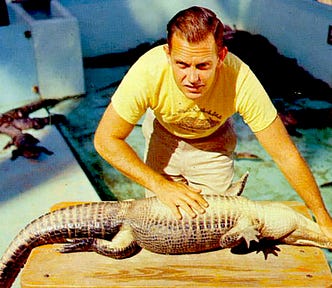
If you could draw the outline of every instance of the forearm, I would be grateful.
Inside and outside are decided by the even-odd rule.
[[[127,144],[126,139],[132,131],[134,127],[134,125],[126,121],[119,116],[111,104],[106,110],[96,130],[94,138],[94,146],[98,153],[111,165],[130,179],[148,189],[152,191],[156,191],[159,182],[166,181],[162,176],[154,171],[146,165],[144,163],[133,149]]]
[[[285,177],[292,187],[299,195],[304,201],[310,210],[316,215],[317,221],[323,223],[330,220],[329,215],[325,206],[318,186],[311,171],[306,162],[295,147],[294,147],[292,152],[284,157],[280,160],[275,161],[284,175]]]
[[[103,139],[103,140],[95,138],[95,147],[98,153],[111,165],[116,169],[133,181],[152,191],[156,190],[158,186],[160,186],[163,181],[167,181],[162,176],[153,170],[144,163],[137,154],[124,140],[114,139]]]
[[[264,148],[271,156],[290,184],[293,188],[305,202],[315,215],[318,221],[323,223],[331,220],[323,201],[318,187],[313,175],[306,162],[303,158],[288,134],[279,117],[277,117],[275,121],[270,125],[270,127],[260,132],[256,133],[258,139]]]

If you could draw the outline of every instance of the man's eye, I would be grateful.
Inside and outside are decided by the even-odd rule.
[[[178,62],[176,63],[179,68],[183,69],[189,67],[189,65],[183,62]]]
[[[210,66],[209,63],[200,63],[202,64],[198,64],[196,67],[198,68],[196,69],[203,70],[209,69]]]

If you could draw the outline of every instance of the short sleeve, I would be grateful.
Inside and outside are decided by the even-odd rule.
[[[249,68],[245,70],[247,71],[242,71],[243,75],[238,85],[238,89],[237,94],[235,101],[235,106],[238,113],[242,116],[245,123],[247,123],[253,132],[257,132],[262,130],[269,126],[273,122],[277,115],[277,111],[268,95],[263,87],[257,78]]]

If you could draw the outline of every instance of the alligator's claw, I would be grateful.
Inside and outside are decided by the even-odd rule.
[[[264,255],[264,259],[267,260],[269,254],[274,254],[272,255],[278,256],[278,252],[282,251],[280,249],[280,248],[275,245],[268,246],[263,244],[264,245],[259,245],[259,246],[256,253],[257,255],[259,252],[263,252]]]

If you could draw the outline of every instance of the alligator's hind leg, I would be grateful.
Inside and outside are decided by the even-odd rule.
[[[62,253],[67,253],[87,251],[93,251],[99,254],[113,258],[117,259],[121,259],[126,258],[132,256],[140,251],[141,249],[136,242],[132,233],[131,227],[128,225],[123,225],[118,232],[111,241],[103,239],[95,238],[77,238],[68,240],[70,243],[63,245],[62,249],[58,250]]]
[[[246,242],[248,249],[251,241],[255,241],[257,242],[259,241],[258,237],[260,234],[257,230],[255,226],[247,219],[245,218],[241,218],[236,225],[222,236],[220,240],[220,244],[221,248],[231,248],[237,246],[243,239]]]
[[[317,247],[332,249],[332,240],[327,237],[321,232],[314,231],[306,228],[307,227],[298,227],[298,228],[288,235],[280,239],[282,243],[293,245],[316,246]]]

